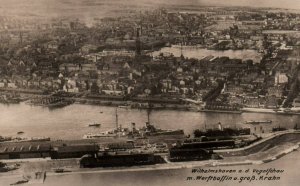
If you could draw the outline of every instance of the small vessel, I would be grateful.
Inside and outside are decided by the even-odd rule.
[[[244,122],[247,124],[271,124],[272,122],[272,120],[261,120],[259,121],[252,120]]]
[[[114,137],[118,136],[114,133],[110,131],[105,131],[107,132],[92,133],[85,134],[83,137],[83,139],[91,139],[104,138],[110,137]]]
[[[62,168],[57,168],[52,170],[56,173],[62,173],[66,171]]]
[[[19,169],[19,164],[9,165],[8,165],[5,163],[0,162],[0,174],[2,172],[6,172],[15,170]]]
[[[132,107],[129,105],[119,105],[118,108],[129,109]]]
[[[90,124],[87,126],[92,127],[100,127],[102,125],[99,123],[92,123],[94,124]]]
[[[26,138],[22,138],[18,137],[18,138],[13,139],[13,141],[22,142],[43,142],[52,140],[49,138],[51,137],[36,137]]]
[[[24,134],[24,132],[23,131],[20,131],[16,133],[18,134],[21,135],[19,134]]]
[[[44,171],[37,171],[39,172],[29,173],[25,174],[27,175],[23,175],[23,181],[26,181],[27,179],[28,184],[43,184],[45,182],[46,176],[46,172]]]
[[[9,185],[17,185],[24,184],[29,182],[29,180],[20,180],[16,182]]]
[[[283,127],[279,126],[278,127],[274,127],[272,128],[272,132],[275,132],[284,131],[288,129]]]
[[[17,104],[21,102],[22,100],[20,96],[21,95],[0,95],[0,103],[9,104]]]

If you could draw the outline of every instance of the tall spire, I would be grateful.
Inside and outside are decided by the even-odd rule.
[[[140,56],[141,54],[141,44],[140,37],[141,29],[142,28],[138,27],[136,29],[136,56]]]

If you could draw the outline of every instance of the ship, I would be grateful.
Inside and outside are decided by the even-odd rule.
[[[184,131],[181,129],[174,129],[176,130],[170,129],[161,129],[156,127],[150,123],[150,111],[148,108],[147,113],[147,115],[148,121],[146,122],[144,127],[138,130],[138,133],[142,136],[146,137],[155,136],[162,136],[175,135],[184,136]],[[136,124],[132,123],[133,132],[135,129],[135,125]]]
[[[119,105],[118,108],[129,109],[132,107],[129,105]]]
[[[261,120],[259,121],[251,120],[249,121],[245,121],[246,124],[255,124],[253,125],[258,124],[271,124],[272,122],[272,120]]]
[[[138,138],[142,137],[144,138],[148,138],[160,136],[170,136],[183,137],[184,135],[184,130],[180,129],[161,129],[156,127],[152,124],[150,122],[150,109],[148,109],[147,112],[147,121],[145,124],[145,126],[139,129],[136,129],[135,124],[136,123],[132,123],[132,130],[130,134],[133,137]]]
[[[170,136],[183,137],[185,132],[181,129],[174,130],[170,129],[163,129],[157,128],[153,125],[150,124],[149,115],[148,113],[148,121],[144,127],[140,129],[135,128],[135,123],[131,123],[132,129],[127,128],[123,128],[118,122],[118,118],[117,107],[116,110],[116,128],[110,131],[95,133],[89,133],[84,135],[83,138],[86,139],[91,139],[107,137],[112,137],[133,138],[148,138],[152,136]]]
[[[64,173],[66,171],[62,168],[56,168],[52,170],[56,173]]]
[[[205,137],[221,139],[222,138],[232,138],[233,136],[237,136],[250,135],[251,133],[251,129],[249,128],[229,128],[223,127],[223,126],[219,121],[218,126],[218,128],[209,129],[205,129],[204,131],[197,129],[194,132],[194,136],[196,137],[200,137],[205,136]]]
[[[68,100],[62,99],[62,100],[55,102],[47,104],[46,106],[50,109],[61,108],[72,104],[75,102],[72,100]]]
[[[29,182],[29,180],[20,180],[16,182],[9,185],[17,185],[24,184]]]
[[[63,168],[55,168],[52,170],[56,173],[61,173],[72,172],[69,170],[67,170]]]
[[[286,131],[288,129],[280,126],[276,127],[273,127],[272,129],[272,133],[273,132]]]
[[[52,140],[49,138],[51,137],[34,137],[30,138],[17,138],[10,140],[13,142],[17,141],[18,142],[43,142]]]
[[[8,165],[5,163],[0,162],[0,174],[2,172],[6,172],[15,170],[19,169],[19,164],[9,165]]]
[[[125,151],[115,151],[113,152],[105,150],[104,151],[100,151],[97,153],[93,155],[89,154],[83,156],[80,160],[80,167],[83,168],[105,167],[113,167],[128,166],[147,165],[151,165],[156,163],[154,154],[150,152],[134,151],[129,150]]]
[[[28,175],[28,173],[25,175],[23,175],[23,180],[27,181],[29,185],[30,184],[35,184],[33,185],[39,184],[43,184],[45,182],[46,176],[46,172],[44,171],[37,171],[39,172],[29,173]]]
[[[0,136],[0,143],[3,142],[11,141],[14,139],[11,137]]]
[[[35,142],[49,141],[52,139],[49,137],[33,137],[28,140],[28,141]]]
[[[17,104],[21,102],[22,100],[20,96],[18,95],[1,95],[0,98],[0,103],[7,104]]]
[[[137,131],[143,136],[154,136],[171,135],[184,135],[184,131],[181,129],[174,129],[176,130],[168,129],[163,129],[157,128],[153,125],[152,125],[148,122],[147,121],[145,127],[142,128]]]
[[[118,136],[114,133],[110,131],[105,131],[107,132],[90,133],[84,135],[83,138],[84,139],[93,139],[104,138],[110,137],[114,137]]]
[[[100,127],[102,125],[99,123],[92,123],[94,124],[90,124],[87,126],[92,127]]]
[[[212,149],[225,148],[230,148],[234,147],[234,141],[232,140],[218,141],[197,141],[198,139],[196,140],[187,140],[183,142],[174,144],[173,145],[169,150],[169,159],[171,162],[182,161],[192,161],[207,160],[212,158],[216,159],[220,159],[217,156],[217,154],[214,154]]]
[[[50,96],[46,96],[48,97],[43,97],[35,98],[33,99],[28,101],[27,104],[33,105],[35,106],[39,106],[48,107],[50,109],[61,108],[70,105],[74,103],[74,100],[72,99],[67,99],[58,97]]]

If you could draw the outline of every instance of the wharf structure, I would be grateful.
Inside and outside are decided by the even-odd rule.
[[[25,143],[21,142],[19,143],[14,143],[10,145],[4,145],[0,147],[0,159],[16,159],[39,158],[47,158],[56,159],[75,158],[79,158],[86,154],[90,154],[95,153],[99,150],[98,146],[94,144],[83,144],[65,145],[67,144],[54,146],[47,142],[35,142]]]

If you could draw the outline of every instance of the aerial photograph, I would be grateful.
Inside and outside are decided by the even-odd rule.
[[[269,186],[300,186],[300,78],[300,0],[0,0],[0,186],[20,185],[47,186],[238,186],[248,185]]]

